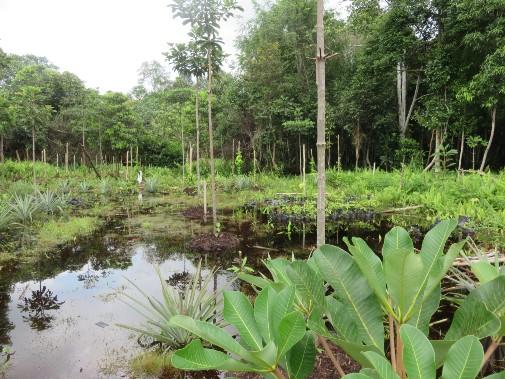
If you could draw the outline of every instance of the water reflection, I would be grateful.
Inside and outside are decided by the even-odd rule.
[[[22,303],[17,305],[22,313],[26,313],[27,314],[22,316],[24,321],[29,323],[31,328],[38,331],[41,331],[49,328],[52,322],[55,318],[54,314],[49,311],[59,310],[64,301],[59,301],[58,296],[53,294],[54,293],[45,286],[42,286],[42,281],[39,281],[39,289],[32,292],[31,297],[25,297]]]

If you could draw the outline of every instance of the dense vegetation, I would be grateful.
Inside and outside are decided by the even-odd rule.
[[[477,2],[470,0],[431,1],[390,1],[384,4],[376,0],[353,0],[348,19],[342,21],[332,9],[326,12],[326,47],[332,57],[327,62],[327,162],[329,166],[357,167],[374,166],[391,169],[408,162],[422,169],[432,161],[436,169],[489,167],[500,169],[505,163],[505,153],[500,143],[504,137],[502,105],[505,91],[503,5],[500,1]],[[204,105],[206,98],[205,54],[197,72],[181,64],[176,45],[166,56],[180,75],[173,81],[162,63],[149,61],[139,69],[139,84],[129,94],[105,93],[86,88],[80,79],[71,73],[61,72],[45,58],[0,53],[0,132],[4,154],[13,159],[31,158],[32,128],[35,133],[37,158],[45,148],[48,161],[62,163],[69,142],[69,160],[81,161],[80,142],[88,149],[92,158],[126,160],[126,151],[132,148],[135,159],[137,146],[142,163],[160,165],[179,165],[190,150],[196,155],[195,92]],[[239,64],[235,73],[217,72],[219,62],[215,63],[216,78],[213,84],[214,142],[217,155],[231,160],[239,144],[245,163],[244,170],[252,170],[254,154],[258,167],[293,173],[300,172],[299,144],[307,144],[307,163],[314,157],[316,97],[314,62],[309,59],[315,48],[315,0],[279,0],[268,6],[258,3],[256,17],[250,21],[238,40]],[[199,146],[203,157],[208,156],[208,130],[200,126]],[[207,125],[207,112],[200,112],[201,125]],[[494,119],[494,142],[489,143]],[[489,150],[484,163],[486,144]]]

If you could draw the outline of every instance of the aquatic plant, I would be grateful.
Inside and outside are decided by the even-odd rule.
[[[202,279],[201,261],[191,281],[181,292],[174,287],[169,285],[158,268],[156,270],[161,286],[161,301],[146,293],[136,284],[130,281],[131,285],[139,291],[140,297],[124,294],[126,303],[146,318],[145,323],[138,327],[121,324],[118,326],[137,332],[142,336],[150,337],[153,344],[159,344],[166,350],[183,347],[193,340],[194,336],[189,332],[183,329],[169,324],[170,319],[177,315],[189,315],[195,320],[221,325],[222,319],[219,310],[220,301],[212,291],[211,284],[216,271],[212,269],[206,277]]]
[[[174,375],[169,376],[169,372],[172,370],[171,361],[171,354],[157,351],[149,351],[140,354],[134,358],[130,361],[130,367],[132,372],[135,376],[142,377],[146,375],[157,378],[162,376],[167,377],[175,377]]]
[[[158,192],[159,183],[159,179],[156,177],[150,177],[145,180],[145,187],[146,191],[150,193],[154,193]]]
[[[26,226],[32,223],[33,219],[36,214],[40,209],[39,203],[35,197],[30,195],[22,196],[14,195],[10,203],[11,214],[14,222],[22,225]]]

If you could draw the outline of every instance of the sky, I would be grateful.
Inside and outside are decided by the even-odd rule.
[[[129,92],[138,82],[138,70],[142,62],[155,60],[164,63],[163,52],[168,50],[168,44],[187,41],[188,27],[183,26],[179,19],[173,19],[168,5],[170,0],[0,0],[0,47],[8,53],[23,54],[32,54],[46,57],[63,71],[69,71],[80,77],[88,87],[97,88],[100,92],[113,91]],[[252,0],[238,0],[244,11],[237,17],[224,23],[221,28],[221,35],[225,42],[225,52],[230,55],[227,66],[232,68],[236,51],[234,42],[243,26],[254,14]],[[326,0],[327,7],[337,9],[340,14],[345,14],[347,0]]]

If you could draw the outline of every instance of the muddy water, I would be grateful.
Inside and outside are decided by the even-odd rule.
[[[36,265],[9,271],[4,269],[0,281],[0,343],[13,351],[5,377],[10,378],[66,379],[71,378],[115,378],[128,377],[128,360],[141,350],[136,335],[115,325],[119,323],[139,326],[143,318],[122,301],[124,293],[135,294],[134,288],[128,284],[127,278],[136,283],[147,293],[155,295],[160,293],[159,281],[155,273],[155,266],[159,265],[165,278],[176,282],[181,273],[192,273],[201,258],[205,276],[213,266],[222,267],[214,279],[216,288],[221,289],[230,285],[232,274],[224,269],[238,263],[238,252],[210,256],[197,254],[187,250],[187,243],[193,235],[210,231],[210,225],[200,220],[187,220],[180,213],[180,209],[169,208],[147,213],[139,209],[127,210],[119,222],[112,223],[101,233],[42,259]],[[242,240],[240,251],[249,258],[249,265],[260,267],[260,260],[268,255],[287,254],[306,255],[313,247],[314,239],[309,227],[300,226],[285,230],[263,224],[256,219],[229,211],[222,215],[224,230],[238,234]],[[333,242],[337,242],[343,232],[337,230],[332,233]],[[367,230],[366,235],[374,234]]]

